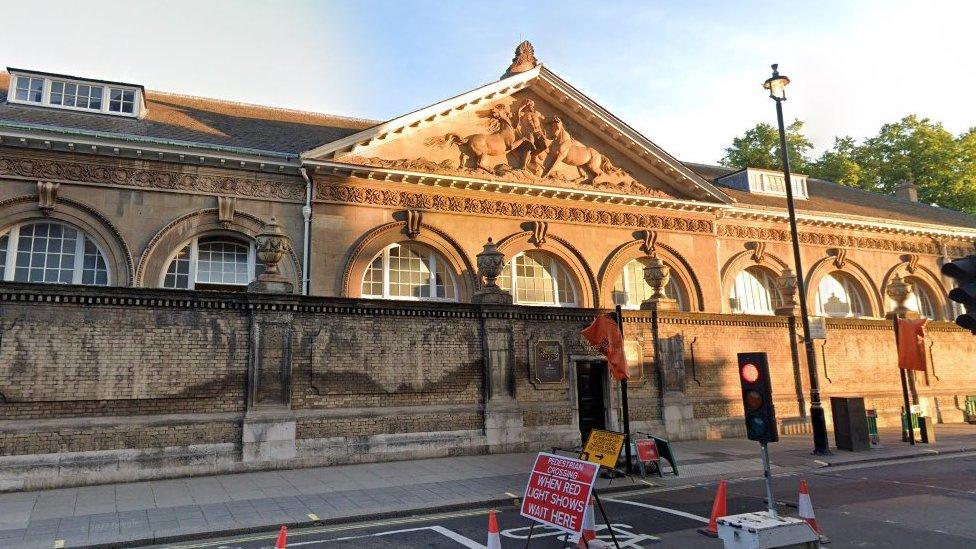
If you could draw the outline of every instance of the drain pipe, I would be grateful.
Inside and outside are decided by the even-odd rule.
[[[309,261],[310,257],[312,209],[311,205],[312,197],[312,189],[313,185],[305,167],[300,167],[299,171],[305,182],[305,203],[302,208],[302,213],[304,221],[303,248],[302,273],[302,295],[309,296],[310,276],[310,268]]]

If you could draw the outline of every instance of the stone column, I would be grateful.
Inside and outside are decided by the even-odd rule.
[[[247,410],[242,427],[242,458],[243,462],[291,460],[296,456],[296,423],[290,405],[292,366],[292,313],[273,312],[252,312],[247,394]]]

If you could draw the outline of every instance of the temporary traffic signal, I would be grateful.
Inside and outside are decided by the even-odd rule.
[[[956,287],[949,291],[948,296],[951,300],[961,304],[965,307],[966,312],[955,319],[957,325],[976,334],[976,254],[944,264],[941,269],[942,273],[956,281]]]
[[[778,434],[772,396],[772,390],[766,353],[738,353],[738,367],[744,407],[747,435],[749,439],[765,443],[778,441]]]

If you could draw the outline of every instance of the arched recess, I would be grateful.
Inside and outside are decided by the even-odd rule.
[[[111,275],[111,285],[116,286],[131,286],[133,282],[134,261],[130,249],[118,229],[102,214],[90,206],[71,199],[59,197],[53,210],[42,212],[38,206],[38,197],[28,195],[0,201],[0,231],[19,223],[34,220],[56,220],[72,225],[85,232],[103,252]]]
[[[445,232],[438,228],[425,224],[420,224],[420,232],[411,239],[404,233],[407,223],[398,221],[379,226],[362,235],[350,251],[340,281],[340,295],[348,297],[361,297],[363,277],[368,266],[375,256],[389,245],[404,242],[414,242],[430,248],[448,261],[458,284],[457,301],[462,302],[470,302],[476,287],[476,270],[461,246]]]
[[[702,289],[698,279],[690,265],[682,255],[671,247],[658,242],[655,246],[656,253],[671,269],[671,276],[677,278],[687,293],[688,305],[688,311],[704,311],[704,302]],[[601,303],[612,304],[613,300],[612,293],[614,285],[619,277],[624,266],[632,260],[649,257],[641,248],[644,240],[635,240],[626,243],[616,248],[605,261],[600,270],[599,281],[600,297]]]
[[[819,260],[812,266],[804,280],[808,305],[816,302],[819,285],[825,275],[839,271],[851,276],[859,285],[867,302],[867,316],[874,317],[883,317],[884,311],[882,295],[878,287],[864,268],[857,263],[845,257],[843,261],[838,261],[836,256],[828,256]],[[812,305],[810,305],[810,314],[814,314]]]
[[[225,235],[242,237],[253,241],[263,228],[265,220],[245,212],[236,211],[232,221],[219,221],[217,209],[205,209],[189,213],[169,223],[152,238],[141,256],[136,272],[136,285],[146,287],[157,287],[170,259],[188,240],[201,235]],[[287,259],[283,260],[280,265],[281,272],[294,286],[296,292],[300,292],[301,288],[300,280],[301,264],[295,252],[295,239],[291,238],[292,248]]]
[[[779,276],[788,265],[780,258],[767,252],[757,253],[757,250],[747,249],[735,255],[727,261],[721,270],[722,290],[722,298],[721,309],[724,314],[732,311],[729,301],[735,282],[736,277],[740,271],[753,266],[758,266],[768,271],[774,277]],[[773,288],[774,293],[779,291]]]
[[[523,231],[505,237],[498,242],[498,248],[504,255],[505,265],[517,254],[521,252],[537,250],[551,253],[561,260],[570,270],[575,282],[578,286],[579,294],[578,306],[582,308],[597,308],[605,306],[612,306],[612,301],[606,302],[601,301],[598,292],[598,284],[592,271],[580,252],[565,239],[548,232],[541,244],[534,243],[534,231]]]
[[[931,299],[934,301],[933,306],[935,314],[932,320],[948,320],[947,290],[940,280],[939,276],[926,267],[915,264],[910,260],[901,262],[888,269],[882,281],[882,290],[885,297],[882,301],[888,310],[887,288],[896,273],[903,278],[910,278],[925,285],[929,291]]]

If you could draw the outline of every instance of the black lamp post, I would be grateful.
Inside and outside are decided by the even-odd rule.
[[[621,401],[623,416],[623,422],[625,438],[624,442],[625,446],[626,472],[632,473],[632,459],[628,396],[628,380],[624,379],[620,381],[621,385]],[[615,304],[616,322],[622,338],[623,336],[623,326],[622,307],[626,304],[628,296],[626,292],[615,290],[612,295]]]
[[[813,431],[814,447],[814,454],[830,454],[824,412],[821,402],[814,344],[811,337],[806,297],[806,285],[802,266],[791,179],[787,145],[782,106],[782,102],[786,100],[785,89],[790,82],[788,77],[779,74],[777,64],[772,64],[773,74],[762,86],[769,91],[771,99],[775,99],[780,141],[780,151],[782,159],[792,247],[794,258],[799,304],[810,383],[810,414]]]

